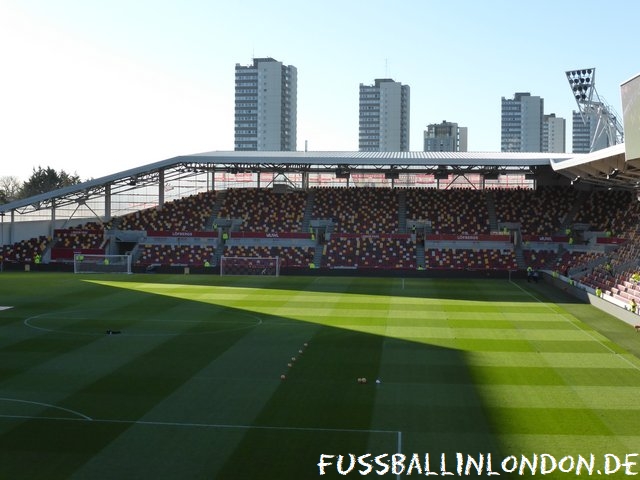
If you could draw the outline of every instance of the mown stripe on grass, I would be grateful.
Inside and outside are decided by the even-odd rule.
[[[286,424],[300,426],[319,426],[323,428],[339,428],[346,425],[365,430],[372,429],[371,420],[375,391],[373,380],[377,377],[383,339],[381,336],[323,327],[311,340],[311,346],[267,403],[255,422],[258,425]],[[315,466],[317,459],[323,448],[332,449],[341,448],[345,451],[365,451],[370,435],[348,436],[340,433],[316,435],[302,444],[304,440],[299,434],[292,434],[285,438],[277,438],[258,431],[247,431],[243,440],[226,462],[220,473],[220,478],[311,478],[312,473],[317,473]],[[278,462],[264,462],[269,458],[283,458],[284,455],[293,455],[301,460],[283,472]],[[358,384],[357,377],[366,377],[370,382],[366,385]],[[258,451],[258,464],[246,462],[247,458],[254,458]],[[393,437],[391,447],[396,444]]]
[[[542,367],[502,366],[496,367],[485,366],[478,368],[472,368],[474,381],[481,384],[522,385],[562,385],[591,386],[630,386],[637,385],[640,381],[640,372],[633,369],[568,368]]]
[[[633,369],[637,367],[627,361],[626,357],[608,352],[589,353],[561,352],[528,352],[523,353],[513,352],[465,352],[470,363],[476,366],[551,366],[555,368],[568,367],[585,367]]]
[[[608,435],[625,434],[632,435],[637,433],[635,426],[627,421],[627,425],[616,425],[617,430],[612,430],[608,423],[618,416],[611,410],[602,411],[585,408],[556,408],[552,407],[536,408],[515,408],[486,406],[486,409],[490,412],[491,420],[496,429],[504,434],[533,434],[556,435]]]
[[[551,435],[545,434],[500,433],[498,436],[502,444],[507,446],[508,450],[511,454],[518,454],[523,453],[530,457],[535,453],[545,453],[553,455],[559,460],[567,455],[577,456],[579,454],[587,458],[593,453],[599,469],[603,470],[605,459],[605,454],[614,454],[623,459],[628,453],[636,453],[640,442],[640,436],[636,434],[632,435],[614,435],[606,434],[600,435],[592,434],[588,435],[565,433]],[[569,478],[570,474],[560,474],[560,478]],[[542,478],[550,478],[549,474]],[[616,473],[622,473],[622,469]],[[615,478],[611,474],[609,478]]]
[[[9,382],[2,383],[2,393],[10,392],[12,397],[33,399],[27,395],[28,386],[37,385],[39,390],[55,392],[56,400],[44,393],[38,400],[82,412],[92,417],[114,418],[121,417],[138,418],[163,399],[246,334],[246,331],[229,331],[220,336],[199,335],[136,339],[124,336],[84,338],[79,342],[75,336],[71,348],[61,349],[61,338],[70,338],[55,333],[39,334],[29,342],[44,342],[44,345],[30,344],[29,349],[38,348],[46,351],[48,341],[54,350],[47,361],[28,365]],[[85,461],[114,439],[127,426],[109,427],[110,436],[90,435],[75,436],[71,434],[60,440],[56,431],[50,431],[45,435],[39,422],[26,421],[19,424],[14,424],[0,436],[0,449],[15,456],[12,465],[18,465],[41,449],[46,451],[48,443],[62,445],[70,454],[70,461],[55,475],[66,476],[81,463]],[[137,296],[140,318],[146,313],[159,314],[159,309],[164,309],[166,315],[179,315],[186,302],[178,299],[161,300],[150,297],[146,294],[129,292],[128,296]],[[125,308],[128,318],[135,317],[130,301]],[[198,324],[187,323],[185,331],[198,331]],[[39,435],[39,442],[29,442],[34,435]],[[111,313],[119,311],[115,301]],[[47,415],[47,408],[42,408],[42,414]],[[86,375],[79,374],[84,368]],[[204,303],[201,308],[208,308]]]
[[[640,406],[637,400],[637,387],[631,386],[602,386],[560,385],[556,386],[544,385],[513,385],[486,384],[477,386],[487,404],[502,407],[509,407],[520,408],[525,407],[546,408],[550,405],[568,407],[579,406],[602,410],[609,409],[615,409],[627,411],[630,417],[640,415]]]
[[[183,436],[186,443],[205,441],[205,445],[197,445],[197,452],[189,452],[190,463],[183,464],[183,478],[207,477],[216,479],[215,472],[225,458],[231,454],[247,429],[260,428],[254,425],[256,416],[262,411],[264,404],[281,385],[280,374],[287,372],[286,362],[308,339],[312,332],[280,326],[267,329],[253,329],[192,376],[184,383],[151,408],[125,431],[104,448],[76,473],[83,478],[94,478],[111,458],[118,458],[132,451],[148,450],[142,442],[149,437],[148,425],[154,425],[159,427],[153,436],[156,450],[167,451],[175,447],[175,436]],[[286,438],[295,428],[285,424],[264,426],[270,436]],[[196,428],[217,428],[216,434],[194,433],[190,425]],[[170,428],[172,424],[185,427],[187,432]]]

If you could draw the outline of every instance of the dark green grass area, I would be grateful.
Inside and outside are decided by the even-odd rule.
[[[558,457],[593,454],[601,467],[605,452],[619,456],[639,452],[640,336],[628,325],[545,285],[501,280],[291,277],[242,277],[146,275],[77,275],[31,273],[0,274],[0,305],[13,307],[0,312],[0,479],[303,479],[320,478],[317,464],[322,454],[335,455],[323,478],[345,478],[337,470],[338,455],[345,456],[341,468],[348,468],[348,455],[417,454],[431,454],[430,470],[440,473],[441,454],[447,454],[449,471],[456,471],[455,454],[494,456],[494,472],[503,457],[547,453]],[[347,476],[360,477],[361,463]],[[556,471],[544,478],[567,478]]]

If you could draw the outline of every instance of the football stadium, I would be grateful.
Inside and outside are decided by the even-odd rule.
[[[314,478],[455,476],[512,478],[594,476],[622,478],[640,473],[640,322],[636,302],[640,300],[639,171],[638,127],[621,143],[588,154],[385,152],[210,152],[167,159],[0,206],[1,229],[0,318],[0,478],[302,479]]]

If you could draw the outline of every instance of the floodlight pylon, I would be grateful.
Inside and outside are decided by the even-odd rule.
[[[579,110],[582,121],[586,126],[591,120],[597,123],[590,141],[590,151],[596,150],[598,145],[602,145],[602,140],[606,138],[606,145],[610,146],[624,142],[623,128],[619,120],[619,116],[612,107],[605,102],[603,98],[599,96],[596,89],[595,74],[595,68],[585,68],[566,71],[565,73]]]

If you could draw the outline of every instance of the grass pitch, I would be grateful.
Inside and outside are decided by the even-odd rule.
[[[318,478],[321,454],[335,455],[323,478],[344,478],[337,471],[338,454],[344,456],[341,470],[349,468],[349,455],[370,454],[348,474],[359,478],[368,461],[375,478],[394,454],[419,455],[420,464],[399,474],[425,475],[425,454],[431,454],[429,469],[440,476],[442,454],[447,455],[444,469],[457,475],[456,452],[477,459],[492,454],[492,469],[505,478],[523,478],[500,469],[501,460],[514,456],[507,468],[545,453],[554,458],[592,458],[593,474],[609,472],[611,478],[623,478],[625,467],[604,461],[640,452],[640,338],[630,326],[545,286],[496,280],[293,277],[251,277],[48,274],[32,272],[0,274],[0,306],[13,308],[0,310],[0,479],[307,479]],[[569,459],[544,478],[575,476]],[[374,464],[373,456],[389,454]]]

